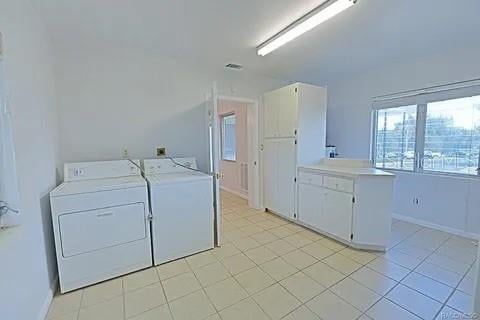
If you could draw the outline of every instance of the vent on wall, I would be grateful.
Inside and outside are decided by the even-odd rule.
[[[232,69],[239,70],[243,69],[243,66],[238,64],[230,63],[228,64],[224,67]]]

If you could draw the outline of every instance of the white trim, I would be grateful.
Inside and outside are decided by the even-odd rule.
[[[37,318],[38,320],[42,320],[46,319],[48,312],[57,288],[58,286],[58,275],[51,283],[49,291],[48,291],[43,304],[40,310],[39,314]]]
[[[221,188],[222,190],[233,194],[242,198],[246,200],[248,200],[248,195],[240,193],[240,192],[232,190],[226,187],[222,186],[220,186],[220,190]]]
[[[475,240],[480,240],[480,234],[473,233],[471,232],[467,232],[463,230],[449,227],[429,222],[425,220],[415,218],[400,214],[393,213],[392,216],[395,219],[415,224],[437,230],[449,233],[468,238]]]
[[[247,98],[233,96],[219,95],[218,97],[217,95],[217,100],[224,100],[228,101],[241,102],[251,104],[258,104],[258,100]]]

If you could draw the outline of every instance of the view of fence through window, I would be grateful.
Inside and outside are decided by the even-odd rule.
[[[425,146],[423,165],[424,170],[435,171],[455,172],[469,174],[476,174],[479,163],[480,131],[480,96],[479,96],[429,103],[427,107]]]
[[[386,168],[410,170],[414,170],[415,149],[416,119],[417,107],[415,106],[409,106],[379,110],[377,115],[376,150],[376,166]]]
[[[377,167],[403,170],[454,173],[477,175],[480,162],[480,96],[472,96],[463,98],[432,102],[425,105],[426,113],[420,113],[417,120],[417,105],[413,105],[394,108],[376,110],[375,137],[375,162]],[[420,132],[417,138],[416,127],[425,127],[425,133]]]

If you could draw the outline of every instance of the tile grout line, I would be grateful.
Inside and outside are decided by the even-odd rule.
[[[383,258],[390,262],[400,266],[406,269],[411,270],[408,273],[399,280],[398,281],[389,277],[391,279],[397,282],[396,283],[391,289],[390,289],[374,304],[366,310],[363,314],[367,316],[368,316],[367,312],[374,307],[377,303],[383,299],[386,299],[404,310],[420,318],[422,317],[420,317],[411,311],[399,305],[393,301],[387,298],[387,295],[391,292],[397,287],[401,284],[401,282],[413,272],[415,268],[413,269],[407,268],[385,258]],[[392,247],[387,249],[385,252],[392,250],[399,245],[416,234],[425,229],[426,228],[422,227],[417,230],[402,240]],[[431,253],[423,259],[419,264],[420,265],[426,259],[430,256]],[[374,271],[376,270],[371,269]]]
[[[452,237],[450,236],[444,240],[436,249],[430,252],[425,258],[421,259],[420,263],[412,269],[408,268],[410,271],[393,287],[383,296],[387,300],[414,315],[420,318],[423,318],[416,314],[412,311],[405,308],[394,301],[393,301],[386,296],[400,285],[405,285],[401,282],[404,280],[411,274],[414,273],[417,268],[422,264],[433,254],[446,242]],[[430,230],[424,227],[419,229],[408,237],[401,241],[397,244],[388,250],[393,249],[416,234],[423,230]],[[438,303],[442,304],[439,310],[435,313],[434,320],[441,311],[445,305],[448,300],[448,298],[445,303]],[[410,289],[417,292],[422,295],[435,301],[438,301],[414,289],[407,286]],[[432,280],[439,282],[433,278]],[[372,308],[373,306],[366,311],[366,312]],[[396,264],[395,262],[391,261],[391,262]]]
[[[365,314],[366,311],[363,312],[353,305],[348,301],[331,290],[329,290],[338,284],[348,278],[349,279],[357,283],[368,290],[373,292],[381,297],[380,299],[375,302],[372,306],[382,299],[383,297],[371,289],[365,286],[349,276],[353,275],[352,274],[366,266],[367,264],[376,259],[376,258],[373,259],[364,264],[354,260],[348,257],[345,257],[361,265],[361,267],[357,269],[348,275],[346,275],[338,270],[323,262],[322,261],[333,255],[330,255],[319,261],[325,264],[331,268],[345,276],[345,277],[334,283],[328,287],[324,287],[326,289],[319,294],[305,302],[303,305],[309,310],[313,313],[317,315],[314,311],[309,308],[306,304],[316,298],[320,295],[327,291],[334,295],[352,307],[360,312],[360,317]],[[318,282],[313,279],[312,280],[318,283]]]
[[[220,316],[219,312],[211,299],[208,295],[206,291],[206,289],[199,280],[193,269],[193,267],[189,264],[187,260],[186,261],[187,265],[194,276],[196,280],[199,284],[201,288],[201,289],[208,300],[215,311],[215,313],[219,315]],[[205,319],[213,315],[214,314],[210,314],[203,318],[204,319]],[[210,265],[216,262],[214,262],[210,263],[203,266],[206,266]],[[211,253],[210,251],[215,249],[210,249],[212,250],[205,251]],[[193,292],[192,293],[193,293],[201,290],[197,290]],[[192,294],[190,293],[188,294],[184,296],[186,296],[190,294]],[[215,255],[214,258],[216,259]]]
[[[85,292],[85,289],[82,289],[82,292],[80,302],[79,308],[77,312],[77,320],[80,320],[80,312],[82,308],[83,301]]]
[[[160,274],[159,276],[158,270],[156,266],[154,266],[157,276],[159,280],[159,282],[161,286],[163,294],[165,298],[165,302],[169,311],[169,313],[171,317],[171,319],[174,319],[173,315],[169,302],[167,298],[166,292],[161,279],[160,278]]]
[[[392,288],[383,295],[381,295],[381,298],[374,304],[368,309],[364,312],[362,312],[362,315],[366,315],[366,312],[372,308],[375,304],[383,298],[387,299],[389,301],[390,301],[396,305],[399,305],[394,302],[390,300],[386,297],[386,296],[400,284],[404,285],[400,282],[402,281],[416,270],[418,266],[425,262],[431,255],[438,251],[439,248],[449,240],[453,236],[449,235],[449,237],[444,240],[435,250],[429,252],[429,254],[422,259],[420,263],[416,265],[413,269],[407,268],[409,271],[407,274],[398,281],[394,279],[393,280],[397,283]],[[429,230],[428,228],[422,227],[413,232],[390,248],[389,248],[385,251],[389,251],[393,249],[423,230]],[[364,267],[368,268],[367,264],[381,256],[378,256],[370,261],[364,264],[354,260],[347,256],[346,257],[351,259],[360,264]],[[334,253],[318,261],[322,261],[330,256],[334,254],[339,253],[345,249],[345,248],[336,252],[334,249]],[[331,288],[337,284],[339,283],[337,282],[338,283],[334,284],[326,289],[334,294],[336,294],[329,289]],[[432,299],[431,297],[427,296],[420,292],[412,288],[411,289],[415,291],[416,291],[425,296],[431,299]],[[400,306],[399,307],[401,308],[412,314],[414,314],[414,313]],[[394,262],[385,258],[383,259],[385,259],[392,263],[396,264],[398,264]],[[444,304],[442,304],[442,309],[446,304],[448,300],[448,298]],[[302,250],[300,251],[305,252],[301,248],[295,248],[298,250]],[[348,303],[350,306],[351,304],[347,301],[346,301],[340,297],[338,297]],[[319,240],[313,242],[313,243],[321,241],[323,239],[319,239]],[[401,252],[411,257],[413,257],[407,253]],[[286,237],[280,237],[278,238],[282,239],[289,236],[284,236]],[[351,274],[346,277],[346,278],[350,278]],[[338,282],[345,280],[345,278],[344,278]],[[290,294],[292,293],[288,291],[289,290],[285,288]],[[439,282],[437,280],[433,279],[432,280]],[[376,273],[378,271],[372,270]],[[308,301],[305,303],[301,305],[305,305]],[[367,287],[366,288],[370,290],[372,290]],[[309,301],[315,298],[315,297],[309,300]],[[398,265],[402,267],[404,266],[400,265]],[[278,281],[277,283],[281,285]],[[353,305],[352,307],[356,309]],[[314,258],[318,260],[317,258],[313,257]],[[307,254],[309,253],[304,252]],[[361,285],[364,287],[366,286]],[[434,299],[433,299],[433,300],[438,301]],[[457,286],[458,288],[458,283]]]
[[[405,285],[401,282],[411,274],[415,272],[416,272],[417,268],[426,261],[429,257],[435,253],[437,253],[440,248],[450,239],[452,238],[452,235],[450,235],[445,239],[437,246],[435,250],[428,252],[430,253],[423,258],[424,259],[418,259],[421,260],[413,269],[407,268],[410,271],[403,277],[398,281],[394,279],[391,279],[397,282],[396,283],[389,291],[388,291],[380,298],[384,298],[410,313],[415,314],[409,310],[406,309],[394,302],[387,298],[386,296],[400,284]],[[436,317],[440,311],[446,306],[448,301],[450,298],[458,288],[461,282],[466,276],[468,272],[472,267],[474,263],[472,263],[472,264],[468,270],[462,277],[462,278],[456,286],[451,293],[444,303],[441,303],[441,302],[426,295],[414,289],[409,287],[411,289],[427,297],[436,301],[442,305],[440,309],[437,313]],[[392,250],[396,247],[405,242],[416,234],[420,233],[423,230],[430,230],[429,228],[421,227],[404,238],[393,246],[387,249],[386,251],[388,251]],[[377,303],[382,299],[380,299],[368,309],[364,312],[363,311],[362,315],[366,315],[366,311],[367,312]],[[376,259],[376,258],[367,263],[363,264],[361,265],[370,269],[367,265],[367,264]],[[418,258],[402,251],[399,251],[408,256]],[[442,283],[435,279],[433,279],[429,277],[422,274],[424,276],[429,278],[434,281],[441,283]],[[387,260],[391,263],[398,264],[388,259],[383,258]],[[330,291],[329,288],[333,287],[335,284],[326,289]],[[341,250],[334,253],[339,253],[344,250]],[[326,257],[321,260],[318,261],[322,261],[328,257]],[[351,274],[347,276],[349,279]],[[351,305],[347,300],[346,302],[350,305]],[[314,242],[320,241],[322,239],[315,241]],[[376,273],[378,271],[372,270]],[[296,248],[300,250],[302,249],[300,248]],[[380,257],[382,256],[377,256],[377,258]],[[400,265],[398,265],[402,267],[404,266]],[[441,268],[441,266],[437,267]],[[334,294],[336,293],[331,292]],[[451,270],[446,270],[449,271]]]
[[[306,245],[295,249],[291,251],[299,250],[317,260],[313,265],[319,262],[321,262],[334,270],[339,271],[322,261],[333,255],[337,254],[341,254],[340,252],[348,248],[342,244],[343,248],[336,250],[323,245],[319,242],[325,239],[330,239],[323,237]],[[322,291],[322,292],[315,296],[305,302],[300,301],[297,297],[280,283],[282,281],[289,277],[300,272],[309,267],[309,266],[302,269],[298,269],[293,266],[292,267],[296,268],[297,272],[279,281],[275,279],[275,283],[261,290],[255,294],[259,293],[271,287],[276,284],[280,285],[283,288],[296,299],[300,302],[300,306],[293,310],[289,313],[283,316],[282,318],[286,316],[301,307],[304,306],[313,313],[316,314],[316,313],[309,309],[306,304],[317,297],[322,294],[326,291],[330,292],[346,303],[351,306],[356,310],[363,314],[361,310],[359,310],[349,302],[338,296],[333,292],[329,289],[337,284],[342,281],[349,277],[349,275],[346,275],[341,272],[341,274],[346,276],[328,287],[326,287],[316,281],[307,275],[306,276],[326,289]],[[312,256],[308,253],[302,250],[302,248],[309,245],[317,242],[319,244],[332,251],[330,255],[326,256],[321,259]],[[370,262],[377,258],[371,260],[365,264],[360,263],[354,260],[349,257],[342,255],[346,258],[351,260],[361,265],[361,266],[365,266]],[[276,258],[281,258],[286,264],[291,265],[281,257],[283,256],[279,256]],[[300,230],[290,235],[296,234],[304,230]],[[258,265],[257,265],[264,273],[265,271]],[[283,239],[289,236],[289,235],[278,239]],[[305,230],[309,230],[308,228],[302,227]],[[372,289],[366,288],[370,291]],[[335,240],[331,240],[332,241],[336,242]],[[284,254],[288,254],[288,252]],[[292,222],[289,223],[293,224]]]
[[[124,281],[123,277],[119,279],[121,279],[122,287],[122,299],[123,303],[122,307],[123,311],[123,318],[126,319],[126,306],[125,308],[126,300],[126,293],[125,288]]]
[[[326,287],[316,281],[307,275],[306,276],[313,281],[318,284],[325,288],[322,292],[308,300],[304,302],[300,301],[297,297],[284,286],[280,282],[292,276],[301,272],[304,274],[303,270],[319,262],[321,262],[331,268],[337,271],[337,270],[322,261],[329,257],[341,252],[347,248],[347,246],[337,251],[327,247],[319,243],[319,244],[332,251],[330,255],[326,256],[321,259],[312,256],[306,252],[302,250],[302,248],[311,244],[322,241],[324,239],[324,236],[316,241],[312,241],[311,243],[304,245],[284,254],[285,255],[289,253],[294,251],[299,250],[316,260],[316,262],[302,269],[299,269],[289,263],[280,255],[271,260],[265,262],[265,263],[279,258],[283,261],[297,270],[294,274],[288,276],[280,280],[272,279],[276,282],[272,284],[255,293],[255,295],[277,284],[281,286],[284,289],[298,301],[301,304],[296,308],[282,317],[282,318],[293,312],[299,308],[303,306],[310,310],[306,304],[320,295],[326,291],[328,291],[337,296],[336,294],[329,289],[345,279],[350,276],[344,274],[340,272],[341,274],[346,276],[328,287]],[[351,257],[344,256],[344,257],[357,263],[362,266],[365,266],[365,264],[360,263],[350,258]],[[341,297],[337,297],[344,301],[353,307],[361,313],[362,312]],[[261,264],[258,264],[254,262],[263,272],[267,272],[261,268]],[[296,234],[303,230],[293,233]],[[375,260],[373,259],[366,263]],[[244,272],[250,270],[250,269],[243,271]],[[256,300],[252,298],[254,301]],[[312,313],[317,314],[313,312],[313,310]]]
[[[457,285],[445,301],[445,302],[440,311],[446,306],[451,308],[459,312],[463,315],[464,314],[463,311],[461,311],[453,307],[448,306],[447,304],[450,299],[455,293],[457,290],[465,294],[462,290],[458,290],[458,288],[461,283],[466,276],[466,275],[473,267],[473,263],[470,267],[460,280]],[[469,296],[473,297],[470,295],[469,295]],[[438,314],[437,315],[438,317]]]
[[[300,307],[306,305],[302,301],[298,300],[298,298],[291,292],[280,283],[282,281],[289,277],[290,277],[302,271],[302,269],[299,269],[294,266],[293,266],[282,258],[282,256],[278,255],[274,252],[277,256],[274,258],[265,262],[264,263],[264,264],[279,258],[283,261],[297,270],[294,274],[290,275],[287,277],[278,281],[277,280],[273,278],[264,270],[261,267],[262,264],[257,264],[256,262],[252,261],[255,265],[254,267],[245,270],[235,275],[232,274],[232,276],[243,289],[245,289],[238,281],[235,277],[236,276],[241,273],[246,272],[253,269],[254,268],[260,268],[261,271],[266,273],[270,278],[275,281],[275,282],[253,294],[247,292],[250,296],[246,298],[242,300],[242,301],[246,299],[251,298],[269,318],[271,318],[263,309],[257,302],[253,297],[255,295],[272,287],[277,284],[283,288],[284,289],[297,300],[300,304],[298,307],[293,310],[282,317],[282,318],[286,316]],[[296,250],[300,250],[306,254],[308,255],[308,253],[304,252],[300,247],[284,254],[287,254]],[[239,249],[241,254],[243,254],[249,258],[245,253],[245,251],[240,250],[242,249],[236,248]],[[312,264],[312,265],[321,261],[314,257],[311,257],[318,261]],[[318,282],[312,279],[312,281],[318,283]],[[279,238],[276,240],[282,239],[284,238]],[[266,243],[265,245],[261,245],[266,247]],[[326,290],[328,289],[326,288],[322,293]],[[318,241],[319,241],[323,239],[319,239]],[[324,287],[323,284],[322,287]]]

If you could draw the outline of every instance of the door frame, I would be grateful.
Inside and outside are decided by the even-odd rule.
[[[218,139],[220,136],[219,131],[219,125],[217,115],[218,110],[217,105],[218,101],[217,88],[217,83],[213,81],[211,91],[205,95],[205,103],[206,109],[205,118],[206,129],[207,155],[208,172],[212,175],[213,183],[213,198],[214,217],[213,221],[214,225],[214,246],[218,247],[221,246],[221,200],[219,192],[219,181],[220,177],[219,168],[219,157],[220,147]]]
[[[261,209],[261,188],[260,173],[261,175],[260,166],[260,131],[259,106],[260,104],[258,99],[254,99],[242,97],[223,95],[217,95],[217,104],[222,100],[245,103],[247,106],[247,125],[248,157],[248,205],[256,209]],[[222,133],[218,132],[219,136]]]

